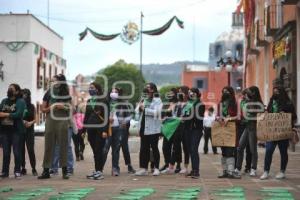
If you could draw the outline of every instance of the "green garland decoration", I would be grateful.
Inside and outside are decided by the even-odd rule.
[[[14,52],[16,52],[22,49],[27,43],[28,42],[8,42],[6,45],[8,49]]]
[[[146,31],[142,31],[142,35],[143,34],[154,36],[163,34],[166,30],[168,30],[174,21],[175,20],[178,26],[182,29],[184,28],[183,21],[182,21],[175,16],[174,16],[164,25],[162,27],[155,29]],[[105,40],[103,41],[111,40],[115,38],[120,35],[120,33],[112,34],[108,35],[97,33],[91,29],[87,27],[83,32],[79,33],[79,39],[80,41],[84,39],[87,35],[88,31],[89,32],[96,38],[100,40]]]

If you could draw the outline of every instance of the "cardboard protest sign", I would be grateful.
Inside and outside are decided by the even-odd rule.
[[[280,140],[289,139],[291,138],[293,133],[292,132],[291,117],[292,117],[290,113],[261,113],[257,115],[257,139],[260,141],[276,141]]]
[[[236,127],[235,122],[227,122],[229,123],[225,126],[221,124],[218,122],[214,122],[212,126],[212,130],[211,134],[212,138],[212,146],[221,147],[235,147],[236,145]]]

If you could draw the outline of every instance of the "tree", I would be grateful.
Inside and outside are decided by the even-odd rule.
[[[159,90],[160,96],[163,102],[166,102],[167,100],[166,96],[167,92],[169,92],[171,88],[177,88],[180,86],[176,85],[168,85],[161,87]]]
[[[134,64],[130,64],[125,62],[125,61],[121,59],[112,65],[107,66],[105,69],[101,70],[97,73],[101,76],[97,77],[96,78],[96,82],[100,83],[103,87],[104,85],[104,79],[100,77],[103,75],[107,78],[108,85],[109,86],[103,89],[107,91],[109,93],[111,89],[115,82],[118,84],[114,86],[124,89],[123,90],[123,95],[127,96],[132,94],[132,89],[133,91],[133,95],[134,96],[129,99],[128,99],[131,104],[132,102],[134,106],[137,101],[138,101],[142,93],[143,88],[145,83],[144,77],[142,76],[140,72]],[[119,84],[116,82],[121,82],[119,81],[124,81],[132,83],[132,86],[127,83],[119,83]]]

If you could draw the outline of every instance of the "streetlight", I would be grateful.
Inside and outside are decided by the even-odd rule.
[[[231,51],[232,50],[227,50],[224,56],[224,59],[222,56],[218,62],[217,63],[216,71],[221,71],[223,67],[228,73],[228,85],[231,86],[231,72],[238,71],[238,72],[242,72],[243,70],[243,65],[242,67],[243,62],[239,60],[235,57],[233,59],[233,55]]]
[[[4,73],[2,69],[4,65],[2,60],[1,59],[0,66],[0,77],[3,82],[4,79]]]

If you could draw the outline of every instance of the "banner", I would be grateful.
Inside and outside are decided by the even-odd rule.
[[[219,147],[235,147],[236,145],[236,127],[235,122],[227,122],[229,123],[225,126],[221,124],[218,122],[214,122],[212,126],[211,134],[212,138],[212,146]]]
[[[291,121],[292,119],[291,113],[261,113],[257,115],[257,139],[260,141],[276,141],[280,140],[289,139],[293,136],[292,127]]]

